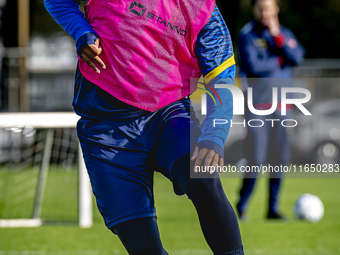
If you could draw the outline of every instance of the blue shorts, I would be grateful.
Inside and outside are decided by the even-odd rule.
[[[196,145],[193,141],[197,141],[200,134],[200,124],[196,117],[188,97],[184,98],[154,112],[144,111],[125,104],[121,102],[111,103],[115,100],[99,88],[82,77],[77,76],[81,83],[77,85],[77,78],[74,104],[75,111],[82,116],[77,125],[78,135],[81,145],[85,162],[89,175],[99,210],[104,219],[106,226],[110,228],[120,223],[138,218],[156,216],[153,195],[153,177],[154,171],[158,171],[172,181],[171,170],[173,163],[180,157],[193,151]],[[100,93],[113,100],[108,107],[108,101],[98,101],[98,106],[94,100],[102,97]],[[176,194],[183,194],[177,184],[173,182]],[[99,116],[89,116],[89,114],[98,111]],[[94,91],[95,99],[87,98],[92,96]],[[92,106],[98,109],[90,110]],[[190,169],[183,169],[183,171],[190,171]]]

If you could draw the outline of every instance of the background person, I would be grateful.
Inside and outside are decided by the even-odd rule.
[[[289,78],[293,78],[292,67],[300,64],[303,60],[304,50],[290,30],[280,24],[278,15],[280,8],[280,0],[252,0],[253,12],[255,19],[251,22],[245,25],[240,32],[239,39],[239,45],[241,75],[248,78],[247,80],[248,86],[253,88],[253,103],[256,110],[266,110],[271,108],[272,104],[272,91],[273,87],[278,87],[278,92],[282,86],[290,86]],[[246,106],[246,120],[257,119],[263,120],[265,124],[261,127],[254,128],[247,126],[247,136],[245,142],[245,156],[250,166],[258,166],[267,164],[276,165],[286,165],[288,158],[288,138],[286,130],[280,123],[283,119],[289,119],[290,112],[285,116],[281,116],[280,105],[280,94],[278,94],[278,104],[275,112],[271,115],[261,116],[251,113]],[[269,184],[269,200],[267,218],[272,219],[282,219],[283,217],[278,210],[278,197],[281,181],[281,173],[270,175]],[[246,173],[243,181],[239,200],[237,204],[237,211],[240,219],[244,219],[247,202],[253,190],[256,179],[256,173]],[[271,122],[266,122],[266,119],[278,119],[273,128]]]

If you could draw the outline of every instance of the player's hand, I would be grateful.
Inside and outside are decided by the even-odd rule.
[[[278,18],[271,18],[266,21],[266,25],[268,28],[271,35],[275,37],[279,35],[281,31],[280,30],[280,24]]]
[[[86,63],[98,73],[100,73],[100,71],[96,64],[97,64],[104,69],[106,69],[106,66],[102,60],[99,56],[101,54],[102,50],[101,46],[100,45],[100,39],[95,40],[95,44],[91,44],[87,45],[80,49],[79,53],[78,54]]]
[[[218,166],[223,167],[224,161],[222,157],[212,149],[202,148],[201,150],[197,147],[196,147],[192,157],[191,160],[194,161],[195,161],[194,170],[195,172],[196,170],[196,166],[201,166],[203,162],[204,167],[213,166]],[[210,174],[213,174],[213,172],[210,172]]]

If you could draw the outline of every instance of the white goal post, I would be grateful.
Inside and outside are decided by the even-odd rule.
[[[51,155],[51,151],[53,143],[53,133],[56,128],[75,128],[79,117],[75,113],[69,112],[47,112],[45,113],[0,113],[0,128],[22,128],[26,127],[37,128],[43,128],[48,130],[44,149],[40,174],[38,184],[37,193],[35,201],[34,213],[32,219],[0,219],[0,227],[36,227],[41,226],[44,222],[40,219],[44,191],[48,172]],[[88,228],[92,226],[93,222],[93,209],[92,192],[90,183],[83,159],[80,147],[79,145],[78,161],[79,175],[79,226],[83,228]]]

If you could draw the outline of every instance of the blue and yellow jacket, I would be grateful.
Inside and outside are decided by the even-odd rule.
[[[281,87],[292,86],[292,81],[289,79],[293,77],[292,67],[298,65],[303,61],[304,53],[304,49],[295,37],[291,30],[281,25],[281,32],[277,37],[273,37],[267,28],[263,27],[258,21],[252,21],[247,24],[241,29],[238,40],[240,63],[240,76],[250,78],[262,78],[260,79],[248,79],[246,82],[243,78],[243,87],[244,89],[247,85],[253,87],[253,102],[256,104],[268,103],[272,101],[272,87]]]
[[[247,24],[241,29],[238,42],[239,44],[240,63],[241,73],[248,77],[284,78],[288,78],[292,77],[292,71],[291,67],[299,64],[303,61],[304,53],[304,49],[296,39],[292,31],[281,25],[281,34],[276,38],[271,35],[268,29],[263,27],[258,21],[252,21]]]

